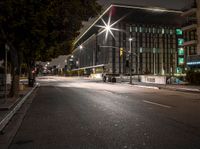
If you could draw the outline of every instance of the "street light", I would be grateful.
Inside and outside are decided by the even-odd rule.
[[[81,45],[79,47],[81,51],[83,48],[83,46]]]
[[[80,66],[81,68],[80,64],[81,66],[80,59],[81,53],[84,47],[82,46],[84,45],[80,45],[79,47],[80,51],[80,54],[78,58],[78,61],[76,61],[76,66],[77,64],[79,69],[78,72],[78,76],[80,76]]]
[[[119,29],[115,28],[113,28],[114,25],[118,23],[121,19],[117,21],[112,24],[110,23],[111,21],[111,16],[110,14],[107,24],[102,18],[102,21],[104,25],[105,26],[99,25],[96,26],[99,27],[103,28],[103,29],[99,34],[99,35],[105,32],[106,33],[105,38],[107,41],[108,33],[109,33],[111,34],[114,39],[115,39],[114,35],[112,31],[119,31]],[[133,57],[133,53],[132,44],[133,38],[130,37],[129,39],[129,43],[130,57],[130,71],[129,69],[130,73],[130,84],[132,84],[132,69]]]
[[[129,46],[130,50],[129,48],[130,52],[130,65],[129,69],[130,73],[130,84],[132,84],[132,66],[133,60],[132,56],[133,52],[132,45],[133,38],[130,37],[129,40],[129,44],[130,48]]]
[[[125,17],[127,16],[125,16],[123,17],[111,24],[111,17],[112,11],[109,15],[108,21],[107,23],[102,19],[101,19],[103,23],[103,27],[102,25],[97,25],[95,26],[102,28],[103,30],[97,35],[99,35],[105,32],[106,33],[105,38],[105,40],[107,40],[108,34],[109,33],[111,34],[114,40],[115,40],[115,39],[114,35],[112,31],[120,31],[119,29],[115,28],[112,27],[115,25]],[[130,71],[129,69],[130,73],[130,84],[132,84],[132,73],[133,53],[132,43],[133,39],[134,38],[130,37],[129,40],[130,57]],[[138,59],[138,66],[139,64],[139,55],[135,53],[134,52],[135,57],[136,55]],[[139,69],[138,71],[138,81],[139,79]]]

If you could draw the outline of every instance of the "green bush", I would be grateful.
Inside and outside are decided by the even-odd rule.
[[[186,80],[191,84],[200,85],[200,72],[196,72],[192,70],[191,70],[187,72],[186,76]]]

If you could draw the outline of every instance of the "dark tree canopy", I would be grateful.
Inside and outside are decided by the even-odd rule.
[[[11,70],[12,78],[12,83],[10,92],[10,96],[15,96],[18,91],[19,81],[20,67],[23,62],[28,66],[29,72],[29,78],[32,78],[33,76],[31,69],[33,69],[35,60],[48,61],[52,58],[56,57],[63,54],[68,54],[71,50],[73,46],[73,42],[78,35],[80,30],[82,26],[82,21],[86,21],[90,18],[95,16],[99,12],[101,8],[96,2],[96,0],[0,0],[0,60],[4,56],[5,44],[7,44],[10,48],[8,54],[10,57]]]
[[[24,61],[28,61],[31,58],[44,61],[62,54],[66,54],[70,52],[73,44],[72,43],[79,33],[79,31],[82,26],[82,21],[88,20],[90,18],[95,16],[99,12],[101,8],[96,2],[96,0],[5,0],[1,0],[0,5],[0,23],[1,33],[0,31],[1,49],[7,41],[14,48],[17,55],[24,57]]]

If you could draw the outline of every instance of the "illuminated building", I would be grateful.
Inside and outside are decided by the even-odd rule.
[[[130,73],[130,52],[132,48],[133,53],[132,70],[133,74],[142,74],[165,75],[171,75],[175,74],[180,63],[184,63],[179,55],[182,54],[179,47],[184,44],[182,34],[181,27],[184,22],[183,18],[181,16],[182,12],[180,11],[170,10],[158,8],[151,8],[120,5],[112,5],[106,9],[75,42],[76,48],[73,52],[74,60],[78,62],[74,65],[73,70],[84,70],[86,74],[106,72],[112,74],[121,74],[125,75]],[[113,27],[112,33],[108,33],[106,38],[106,32],[101,33],[104,28],[98,28],[104,25],[103,20],[107,23],[110,16],[111,24],[117,21],[117,22]]]

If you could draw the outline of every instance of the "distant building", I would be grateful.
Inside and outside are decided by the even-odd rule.
[[[132,70],[133,74],[143,74],[166,75],[171,75],[180,72],[177,70],[178,66],[178,51],[179,45],[183,43],[181,27],[185,20],[181,17],[182,11],[178,11],[156,8],[121,5],[111,5],[94,21],[93,21],[88,29],[80,35],[76,42],[76,49],[72,52],[73,58],[74,69],[79,70],[83,69],[87,73],[101,73],[103,72],[115,74],[129,74],[131,65],[130,60],[130,52],[132,48],[133,53]],[[105,40],[105,33],[101,33],[103,29],[99,28],[98,25],[105,25],[102,21],[103,19],[107,23],[111,14],[111,24],[120,19],[122,19],[111,27],[116,28],[113,32],[114,38],[109,32],[107,40]]]
[[[42,66],[43,68],[43,72],[48,73],[46,72],[51,73],[56,75],[59,74],[63,74],[65,70],[67,70],[68,63],[68,59],[69,55],[60,55],[59,57],[55,58],[48,62],[38,62],[35,64]]]
[[[184,62],[182,66],[182,68],[189,68],[197,70],[200,70],[200,1],[198,0],[197,0],[193,7],[192,8],[185,11],[183,11],[185,12],[181,15],[186,18],[186,22],[183,26],[182,29],[184,33],[184,42],[181,48],[179,49],[183,51],[182,56],[183,54],[182,58]]]

